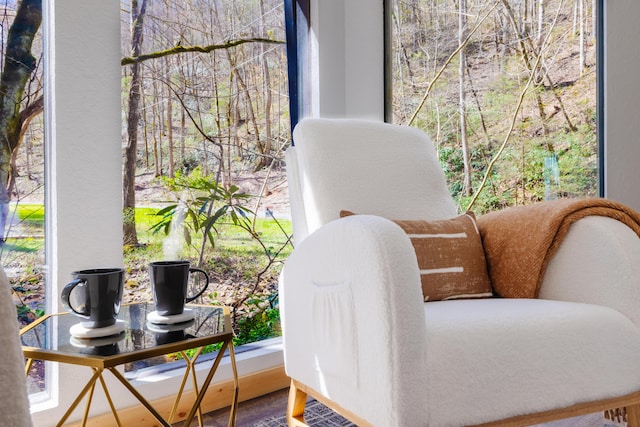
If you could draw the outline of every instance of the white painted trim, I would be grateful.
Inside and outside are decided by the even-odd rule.
[[[637,41],[640,40],[640,3],[635,0],[604,0],[604,57],[604,77],[605,81],[604,98],[605,185],[605,196],[626,204],[640,211],[640,84],[638,84],[638,70],[640,66],[640,46]]]
[[[47,170],[46,246],[47,260],[48,311],[55,312],[62,310],[59,294],[62,286],[71,280],[70,273],[75,270],[100,266],[122,266],[122,164],[120,94],[121,87],[120,4],[114,0],[51,0],[43,2],[45,45],[45,111]],[[51,401],[33,407],[33,418],[36,425],[50,425],[61,416],[88,377],[86,371],[67,365],[49,364]]]
[[[310,51],[311,116],[333,118],[345,117],[384,120],[384,17],[382,0],[311,0],[310,7],[311,18]]]

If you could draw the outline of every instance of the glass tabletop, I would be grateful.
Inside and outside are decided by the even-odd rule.
[[[110,367],[125,363],[225,341],[229,342],[232,337],[228,308],[216,306],[187,305],[194,315],[192,320],[173,325],[158,325],[147,321],[147,315],[155,310],[153,303],[136,303],[122,306],[117,319],[125,322],[124,332],[112,336],[88,339],[80,339],[71,335],[70,329],[82,320],[73,314],[65,313],[46,316],[23,330],[21,337],[25,357],[32,359],[58,361],[98,367]]]

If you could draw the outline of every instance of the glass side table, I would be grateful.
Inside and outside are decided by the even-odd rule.
[[[234,390],[229,419],[229,426],[235,426],[238,392],[238,378],[232,341],[233,335],[228,307],[213,306],[187,305],[194,313],[194,319],[185,326],[155,325],[147,323],[147,314],[155,309],[153,303],[137,303],[122,306],[118,318],[126,323],[125,331],[115,337],[95,338],[89,346],[72,337],[69,331],[72,326],[81,320],[76,316],[68,313],[62,313],[44,316],[20,331],[23,352],[27,361],[25,371],[29,372],[33,359],[85,366],[93,369],[93,374],[61,419],[57,425],[61,427],[85,396],[87,397],[81,425],[86,425],[95,386],[99,380],[118,426],[122,425],[103,376],[105,371],[110,371],[163,426],[170,427],[178,407],[188,376],[192,377],[196,398],[183,425],[188,427],[197,414],[199,426],[203,426],[200,405],[224,354],[228,348],[233,374]],[[171,353],[181,353],[187,364],[170,416],[165,419],[157,411],[115,367],[121,365]],[[204,346],[221,342],[221,347],[202,385],[198,387],[195,364]],[[195,354],[188,356],[187,350],[195,349]]]

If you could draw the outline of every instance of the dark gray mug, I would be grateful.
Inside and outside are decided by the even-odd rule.
[[[124,270],[120,268],[99,268],[72,272],[71,274],[74,279],[63,288],[61,296],[63,304],[75,314],[85,320],[81,322],[84,327],[91,329],[109,326],[115,324],[119,311],[123,292],[124,276]]]
[[[197,268],[191,268],[189,261],[163,261],[153,262],[149,264],[149,271],[153,292],[155,307],[158,314],[162,316],[177,315],[183,313],[185,303],[191,302],[204,293],[209,283],[209,278],[206,272]],[[187,296],[190,273],[201,273],[205,280],[205,284],[195,295]]]

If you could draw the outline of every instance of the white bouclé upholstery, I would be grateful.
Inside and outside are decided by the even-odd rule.
[[[640,331],[631,321],[616,310],[598,305],[535,299],[489,299],[425,303],[427,344],[428,398],[431,407],[428,426],[469,425],[572,405],[577,403],[614,397],[637,391],[640,380],[637,358],[640,353]]]
[[[24,372],[24,359],[19,338],[19,329],[16,309],[11,296],[10,285],[4,270],[0,266],[0,346],[2,350],[0,358],[0,402],[4,402],[4,408],[0,413],[0,426],[7,427],[30,427],[32,423],[30,416],[29,403]]]
[[[294,134],[296,146],[287,153],[287,165],[296,247],[284,266],[279,282],[286,374],[357,418],[377,427],[459,426],[502,420],[640,392],[640,239],[627,226],[607,218],[588,217],[574,223],[545,273],[540,299],[486,299],[422,302],[420,275],[413,248],[406,234],[391,219],[448,219],[457,215],[431,142],[423,133],[409,128],[359,120],[307,119],[298,124]],[[362,214],[338,219],[340,210],[348,210]]]
[[[382,425],[419,426],[427,415],[427,406],[414,407],[414,395],[424,393],[424,378],[426,374],[424,320],[423,306],[417,266],[411,243],[399,226],[388,220],[374,216],[363,215],[344,218],[326,225],[299,244],[288,260],[281,281],[282,285],[280,297],[285,347],[285,364],[288,374],[358,413],[365,413],[369,419]],[[334,310],[351,306],[354,311],[340,315],[330,312],[323,313],[327,290],[332,288],[343,297],[349,295],[354,304],[330,307]],[[341,337],[335,337],[344,330],[356,337],[348,349],[338,347],[344,343]],[[328,340],[319,342],[318,323],[329,335]],[[326,357],[339,352],[347,359],[340,363]],[[345,319],[350,319],[352,324],[345,324]],[[327,347],[319,351],[321,344]],[[355,373],[349,370],[355,365]]]
[[[623,224],[610,218],[600,217],[587,217],[571,225],[570,229],[561,246],[548,266],[541,289],[540,297],[557,300],[576,301],[604,305],[619,310],[632,320],[640,328],[640,261],[640,240],[634,232]]]
[[[450,218],[456,215],[456,208],[449,194],[440,165],[435,156],[435,149],[424,133],[412,128],[403,127],[403,139],[398,139],[394,128],[378,122],[356,121],[317,120],[305,122],[294,130],[294,141],[300,140],[305,142],[289,149],[287,165],[290,185],[294,186],[290,195],[294,219],[294,238],[299,242],[307,235],[329,221],[337,219],[341,210],[385,216],[396,219],[415,219],[434,220]],[[306,231],[297,227],[298,211],[303,212],[304,217],[300,222],[306,226]],[[352,180],[352,176],[366,176],[367,180]]]

